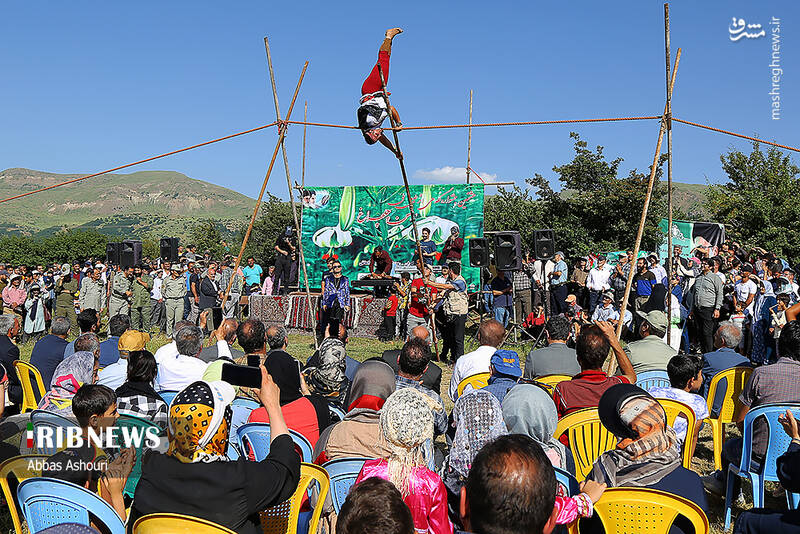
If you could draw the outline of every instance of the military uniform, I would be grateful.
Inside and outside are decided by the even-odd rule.
[[[101,310],[105,308],[104,303],[104,285],[101,279],[95,280],[86,275],[81,282],[79,297],[79,307],[81,310],[88,309],[95,309],[99,314]]]
[[[77,317],[74,304],[74,299],[79,290],[78,280],[75,276],[71,276],[68,282],[65,277],[60,278],[55,287],[56,303],[55,308],[54,317],[66,317],[70,322],[71,328],[73,331],[77,330]]]
[[[114,276],[112,280],[111,296],[109,302],[109,318],[119,314],[129,315],[130,311],[130,298],[126,292],[131,290],[131,282],[127,277],[123,271],[118,271]]]
[[[153,286],[153,279],[148,275],[143,273],[140,277],[144,287],[136,278],[131,284],[133,294],[131,301],[131,329],[138,330],[144,332],[149,332],[150,327],[151,307],[150,292]]]
[[[161,291],[166,307],[166,336],[171,337],[176,323],[182,320],[184,309],[184,299],[187,292],[185,278],[181,275],[173,279],[171,275],[163,280]]]

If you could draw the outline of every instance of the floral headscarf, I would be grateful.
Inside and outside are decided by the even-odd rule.
[[[381,410],[380,419],[380,428],[391,452],[388,461],[389,480],[398,488],[404,497],[409,494],[408,479],[414,467],[427,465],[424,449],[425,442],[433,439],[434,422],[432,409],[440,409],[429,396],[413,388],[403,388],[391,394]]]
[[[504,421],[500,403],[494,395],[484,390],[471,390],[456,400],[452,416],[456,430],[447,465],[462,477],[467,477],[473,461],[479,450],[487,443],[500,436],[509,433]]]
[[[64,359],[56,368],[53,375],[51,390],[40,401],[38,408],[64,416],[73,416],[72,407],[72,400],[75,394],[82,385],[93,383],[95,357],[92,352],[80,351]]]
[[[348,383],[345,375],[346,365],[346,351],[344,343],[336,338],[326,338],[319,347],[319,364],[309,372],[309,385],[315,393],[325,396],[338,396],[346,390]]]
[[[174,457],[183,463],[211,462],[228,460],[226,453],[232,415],[230,404],[236,395],[231,385],[223,381],[211,382],[196,381],[177,394],[169,408],[169,447],[166,454]]]

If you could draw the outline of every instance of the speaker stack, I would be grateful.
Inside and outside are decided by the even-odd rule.
[[[116,243],[108,242],[106,248],[106,264],[120,265],[120,255],[121,243],[115,242]]]
[[[552,259],[555,253],[555,240],[554,231],[551,229],[534,230],[534,253],[537,260],[548,260]]]
[[[141,262],[142,242],[137,240],[126,240],[121,243],[120,254],[120,266],[124,269],[135,266]]]
[[[498,232],[494,234],[495,259],[495,263],[498,270],[511,271],[522,269],[521,239],[519,232],[513,232]]]

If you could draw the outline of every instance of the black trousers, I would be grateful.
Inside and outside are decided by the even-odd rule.
[[[448,317],[441,326],[442,340],[442,350],[439,359],[446,362],[448,351],[451,359],[454,363],[458,358],[464,354],[464,346],[465,324],[467,315],[456,315]]]
[[[695,307],[694,311],[694,315],[697,323],[702,352],[705,354],[714,351],[714,343],[713,339],[715,330],[716,322],[714,315],[715,308],[711,307]]]
[[[287,294],[290,283],[291,269],[291,261],[289,257],[279,253],[276,258],[275,264],[273,294]]]

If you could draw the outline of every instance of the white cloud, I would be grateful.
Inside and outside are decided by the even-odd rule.
[[[446,166],[429,170],[422,169],[415,171],[414,176],[416,178],[434,182],[457,183],[466,183],[466,167],[459,167]],[[490,174],[479,172],[480,177],[486,182],[495,182],[499,180],[497,174]],[[471,175],[471,181],[479,182],[480,180],[476,178],[474,172]]]

